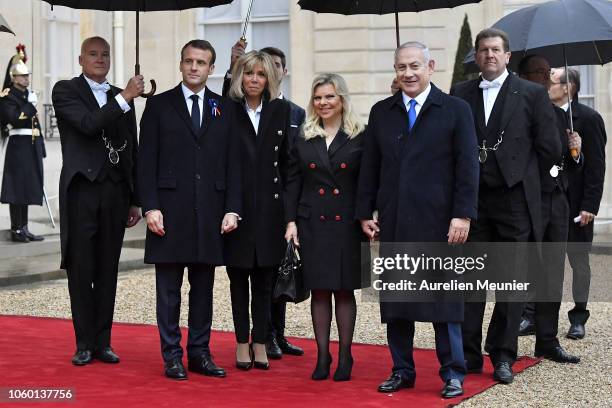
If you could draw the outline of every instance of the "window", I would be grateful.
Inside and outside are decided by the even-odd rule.
[[[594,109],[595,109],[595,73],[594,66],[579,66],[577,67],[573,67],[578,69],[580,73],[580,79],[581,85],[579,94],[578,94],[580,102]]]
[[[58,6],[54,6],[52,12],[50,6],[46,3],[42,5],[46,34],[44,40],[45,45],[44,70],[45,85],[43,99],[47,103],[51,103],[51,93],[53,86],[57,81],[71,78],[79,73],[78,56],[80,52],[79,11],[65,7]]]
[[[209,40],[213,45],[217,54],[216,67],[215,73],[208,78],[208,87],[216,92],[221,93],[223,78],[229,67],[230,62],[231,48],[241,36],[249,5],[249,0],[235,0],[231,4],[212,8],[198,9],[197,28],[198,37]],[[246,31],[246,37],[248,41],[247,50],[259,49],[268,46],[273,46],[282,50],[290,61],[289,20],[290,0],[268,0],[264,1],[254,1],[249,24]],[[289,98],[289,78],[284,79],[282,85],[282,93]]]

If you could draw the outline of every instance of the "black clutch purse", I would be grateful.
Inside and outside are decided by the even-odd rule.
[[[273,291],[273,302],[286,302],[299,303],[309,298],[311,292],[304,289],[303,280],[303,272],[301,260],[297,249],[291,239],[287,245],[285,255],[279,267],[277,278]]]

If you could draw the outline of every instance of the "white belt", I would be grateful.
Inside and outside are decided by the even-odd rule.
[[[21,128],[19,129],[13,129],[9,130],[9,136],[22,135],[32,136],[33,132],[32,129],[26,128]]]

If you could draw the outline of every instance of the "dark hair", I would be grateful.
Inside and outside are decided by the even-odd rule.
[[[517,71],[520,76],[528,73],[529,66],[531,61],[532,60],[536,58],[543,58],[543,57],[537,54],[529,54],[521,59],[517,68]]]
[[[278,48],[274,47],[266,47],[259,50],[262,52],[272,56],[276,56],[280,58],[281,59],[281,63],[283,68],[286,68],[286,57],[284,52]]]
[[[510,50],[509,40],[507,35],[504,31],[494,28],[486,28],[479,32],[476,37],[475,42],[474,49],[475,47],[475,52],[478,52],[479,44],[480,40],[490,38],[500,37],[503,41],[504,52],[509,52]]]
[[[210,51],[212,55],[210,65],[214,64],[216,60],[216,52],[214,48],[211,43],[206,40],[196,39],[190,41],[183,46],[181,50],[181,61],[183,60],[184,54],[185,49],[189,47],[200,49],[206,51]]]
[[[574,92],[572,98],[576,96],[580,90],[581,85],[580,80],[580,71],[574,68],[568,67],[567,71],[567,75],[569,78],[569,82],[574,85]],[[566,78],[565,68],[561,68],[561,72],[560,76],[559,83],[563,84],[567,83]]]

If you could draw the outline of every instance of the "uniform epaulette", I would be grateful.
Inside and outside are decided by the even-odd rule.
[[[0,98],[5,97],[9,94],[10,90],[10,88],[6,88],[1,92],[0,93]]]

